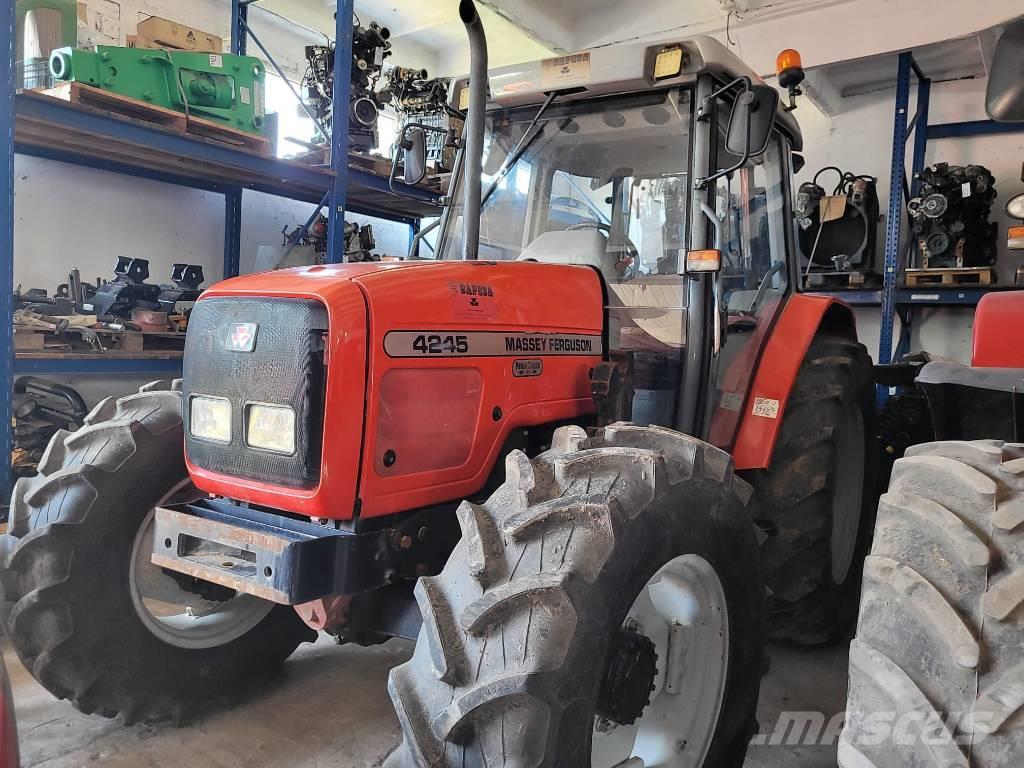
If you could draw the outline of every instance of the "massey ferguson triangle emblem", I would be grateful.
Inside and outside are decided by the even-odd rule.
[[[228,334],[226,347],[229,351],[242,352],[252,352],[254,348],[258,330],[258,324],[252,323],[236,323],[231,326]]]

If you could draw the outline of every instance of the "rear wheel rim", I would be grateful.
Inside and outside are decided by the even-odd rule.
[[[837,586],[845,583],[855,560],[862,510],[865,454],[865,440],[863,416],[859,407],[853,407],[839,437],[836,459],[831,538],[831,573],[833,581]]]
[[[156,509],[148,513],[133,542],[129,571],[129,581],[132,603],[140,620],[153,635],[167,644],[183,649],[202,649],[222,646],[243,636],[257,626],[274,608],[274,603],[242,593],[223,601],[208,600],[181,587],[177,581],[151,562],[153,547],[152,536]],[[170,498],[179,488],[175,488],[166,498]]]
[[[691,554],[678,557],[665,564],[642,589],[629,612],[625,627],[648,637],[654,644],[658,658],[654,687],[648,705],[633,725],[616,725],[597,718],[593,734],[592,768],[700,768],[704,763],[713,740],[724,698],[728,667],[729,633],[727,605],[724,590],[714,567],[702,557]]]

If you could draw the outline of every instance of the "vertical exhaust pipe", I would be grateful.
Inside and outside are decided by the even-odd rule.
[[[463,218],[464,224],[463,247],[463,258],[467,260],[477,260],[479,252],[479,247],[484,127],[488,84],[488,57],[485,33],[473,0],[461,0],[459,8],[460,17],[465,25],[470,44],[471,60],[469,86],[470,90],[463,161],[464,187]]]

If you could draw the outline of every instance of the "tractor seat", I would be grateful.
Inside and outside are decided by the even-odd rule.
[[[541,234],[524,249],[517,260],[576,265],[587,265],[597,267],[608,279],[617,279],[615,265],[617,254],[608,252],[607,247],[608,240],[604,233],[594,229],[550,231]]]

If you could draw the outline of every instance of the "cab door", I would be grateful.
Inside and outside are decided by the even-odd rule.
[[[714,207],[724,226],[722,249],[722,268],[718,280],[723,316],[724,340],[711,366],[711,391],[703,432],[711,443],[728,451],[732,449],[742,415],[746,410],[753,377],[771,329],[791,292],[789,254],[794,253],[791,204],[791,151],[788,139],[776,132],[764,154],[749,161],[735,173],[717,180]],[[729,168],[734,159],[724,157],[718,165]]]

